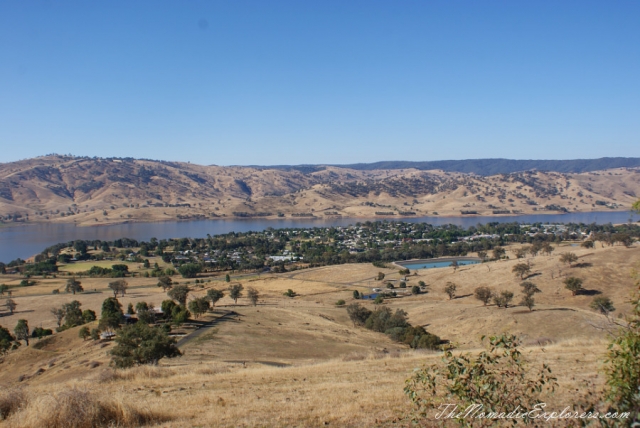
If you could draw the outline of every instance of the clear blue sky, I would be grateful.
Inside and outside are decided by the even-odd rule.
[[[640,156],[640,1],[346,1],[312,0],[278,1],[27,1],[3,0],[0,11],[0,163],[54,152],[94,156],[124,156],[187,161],[203,164],[258,164],[347,163],[386,160],[431,160],[500,157],[519,159],[560,159],[611,156]]]

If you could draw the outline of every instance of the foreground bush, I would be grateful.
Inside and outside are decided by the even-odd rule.
[[[474,357],[469,354],[455,356],[451,351],[447,351],[443,359],[444,365],[435,364],[416,371],[413,377],[407,380],[404,390],[416,407],[413,419],[417,422],[427,421],[428,414],[433,415],[446,404],[458,405],[456,413],[465,413],[470,406],[481,405],[479,413],[500,412],[517,409],[524,414],[541,402],[539,398],[543,392],[553,391],[556,386],[556,378],[552,376],[550,368],[545,364],[536,372],[528,368],[519,348],[520,343],[514,335],[503,335],[489,338],[489,349]],[[471,423],[471,420],[460,419],[460,424]],[[525,417],[522,422],[531,423],[530,419]],[[455,410],[452,405],[449,411]]]
[[[157,327],[151,327],[141,322],[139,322],[133,325],[126,326],[119,330],[115,338],[116,346],[110,352],[112,356],[112,365],[117,368],[125,368],[143,364],[156,364],[161,358],[165,357],[170,358],[182,355],[178,348],[175,345],[176,339],[168,336],[166,332],[162,329]]]
[[[167,416],[144,410],[137,409],[122,400],[116,400],[112,399],[104,401],[98,399],[96,395],[88,390],[73,388],[60,392],[55,395],[41,395],[28,402],[23,395],[18,408],[13,409],[13,414],[9,416],[9,422],[11,426],[27,427],[70,428],[119,427],[136,427],[163,422],[169,420]]]

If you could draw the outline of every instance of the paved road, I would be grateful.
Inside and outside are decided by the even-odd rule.
[[[193,332],[182,338],[177,342],[177,346],[181,347],[208,331],[220,322],[237,315],[236,311],[228,311],[219,317],[204,324],[198,329]]]

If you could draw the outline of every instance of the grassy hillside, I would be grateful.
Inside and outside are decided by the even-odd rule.
[[[109,352],[114,343],[79,339],[77,327],[8,354],[0,362],[0,384],[7,393],[21,387],[28,403],[4,423],[9,426],[40,426],[54,407],[58,408],[77,387],[87,403],[102,403],[126,425],[137,426],[125,420],[147,421],[162,426],[337,426],[408,425],[402,418],[410,411],[410,403],[401,390],[415,367],[438,362],[441,357],[434,351],[412,350],[382,334],[352,325],[344,308],[334,305],[340,299],[353,303],[353,289],[365,292],[382,285],[375,278],[380,270],[387,275],[385,280],[402,278],[395,268],[380,269],[368,264],[323,267],[279,274],[231,278],[259,290],[261,297],[256,307],[243,297],[236,306],[227,296],[217,303],[216,309],[199,320],[205,326],[199,330],[184,328],[175,331],[189,334],[180,341],[183,357],[161,360],[159,367],[142,367],[115,372],[109,368]],[[542,255],[523,260],[532,264],[531,279],[540,289],[533,312],[517,304],[521,296],[520,281],[512,271],[518,246],[507,247],[509,259],[462,267],[422,270],[408,276],[408,287],[423,280],[428,286],[428,293],[386,300],[384,306],[407,311],[409,321],[449,341],[458,351],[475,353],[483,347],[479,336],[509,332],[520,335],[525,345],[525,356],[533,367],[550,364],[561,388],[551,400],[559,410],[576,399],[574,392],[587,379],[600,388],[604,379],[600,372],[608,336],[600,327],[606,324],[605,318],[588,307],[595,295],[611,297],[616,309],[612,317],[621,317],[631,309],[628,302],[635,285],[631,273],[639,261],[640,247],[597,246],[590,250],[561,243],[550,256]],[[106,286],[107,279],[82,279],[92,293],[50,295],[51,289],[61,287],[63,279],[50,279],[31,287],[16,289],[17,314],[0,318],[0,325],[11,327],[22,317],[32,326],[55,327],[55,321],[47,309],[73,299],[81,300],[83,309],[99,310],[101,302],[110,295]],[[129,280],[132,287],[120,301],[125,305],[144,299],[158,305],[166,296],[152,279],[136,278]],[[473,297],[473,290],[480,285],[515,292],[514,305],[506,309],[484,305]],[[584,278],[586,294],[574,296],[561,284],[568,275]],[[192,296],[203,295],[208,288],[227,288],[222,278],[214,277],[200,287],[192,283]],[[559,262],[561,252],[572,251],[580,258],[570,267]],[[450,300],[443,290],[447,282],[457,283],[456,298]],[[289,288],[299,295],[293,299],[282,295]],[[361,302],[372,309],[372,302]]]

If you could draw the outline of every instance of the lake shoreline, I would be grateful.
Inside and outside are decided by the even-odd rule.
[[[286,217],[271,216],[241,217],[231,216],[227,217],[197,218],[182,219],[178,218],[166,219],[131,219],[106,222],[97,224],[60,221],[38,221],[20,222],[16,224],[6,223],[0,223],[0,229],[6,228],[23,227],[31,225],[73,225],[79,228],[97,228],[133,224],[148,224],[181,223],[208,221],[220,221],[224,222],[233,221],[247,222],[260,221],[298,221],[325,222],[335,220],[353,220],[357,222],[368,221],[382,221],[386,220],[409,221],[424,218],[453,219],[492,218],[500,219],[507,217],[542,216],[569,216],[577,214],[590,214],[633,213],[627,209],[610,209],[605,211],[574,211],[568,212],[546,211],[542,212],[538,211],[514,214],[485,214],[448,215],[404,216],[377,216],[373,217],[357,215],[349,216],[342,215],[338,216],[316,216]]]

